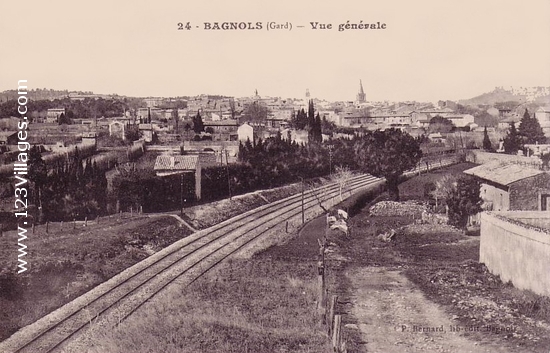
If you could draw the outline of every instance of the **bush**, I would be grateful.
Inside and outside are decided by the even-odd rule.
[[[481,211],[480,183],[477,179],[470,177],[462,177],[457,180],[456,187],[453,188],[447,200],[447,205],[449,209],[449,224],[458,228],[465,229],[468,224],[468,220],[469,216],[474,215]]]

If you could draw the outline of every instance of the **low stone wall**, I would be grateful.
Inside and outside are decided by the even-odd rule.
[[[473,163],[479,164],[483,164],[496,161],[505,164],[511,163],[524,165],[533,168],[538,169],[542,169],[542,161],[537,157],[530,157],[513,155],[501,153],[495,153],[487,152],[480,150],[469,150],[466,154],[466,161]]]
[[[546,211],[508,211],[506,212],[499,212],[499,216],[509,219],[511,221],[515,221],[524,224],[529,227],[539,228],[543,231],[550,231],[550,212]]]
[[[550,296],[550,244],[550,231],[537,226],[526,224],[526,222],[535,222],[537,212],[483,212],[481,216],[480,262],[484,263],[493,274],[499,275],[503,282],[511,281],[516,288],[530,290],[538,294]],[[550,218],[542,217],[542,220],[549,220]]]

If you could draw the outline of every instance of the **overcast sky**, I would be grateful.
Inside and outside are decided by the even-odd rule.
[[[205,93],[238,96],[252,96],[256,88],[262,96],[303,97],[308,87],[313,97],[335,100],[354,100],[361,78],[368,100],[408,100],[429,101],[469,98],[490,91],[496,86],[550,86],[550,0],[477,0],[447,1],[443,0],[315,1],[210,0],[194,1],[170,0],[147,1],[131,0],[116,1],[102,0],[88,1],[55,0],[51,1],[10,1],[3,5],[0,24],[0,90],[15,89],[19,79],[27,79],[29,87],[92,91],[99,93],[138,96],[179,96]],[[221,22],[226,21],[263,22],[263,30],[227,31],[204,31],[204,22]],[[338,24],[348,22],[354,23],[386,22],[387,30],[338,30]],[[269,21],[293,24],[292,30],[267,31],[264,24]],[[333,24],[333,30],[311,30],[311,21]],[[192,30],[177,31],[177,22],[191,22]]]

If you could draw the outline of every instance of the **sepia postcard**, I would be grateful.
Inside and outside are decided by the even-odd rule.
[[[9,352],[384,352],[528,352],[547,353],[550,349],[550,11],[549,0],[423,0],[261,1],[245,0],[75,1],[4,1],[0,30],[0,353]]]

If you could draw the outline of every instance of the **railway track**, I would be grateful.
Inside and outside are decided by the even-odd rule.
[[[109,327],[114,327],[131,315],[162,290],[175,281],[184,285],[189,285],[209,270],[247,245],[286,221],[298,218],[302,211],[302,194],[297,195],[265,205],[237,216],[212,227],[198,232],[177,242],[128,269],[85,294],[34,323],[22,329],[0,344],[0,352],[52,352],[61,350],[70,342],[81,336],[91,324]],[[319,207],[319,202],[333,202],[340,192],[339,185],[333,184],[304,192],[303,201],[304,213]],[[384,180],[368,175],[363,175],[350,179],[347,190],[357,191],[383,184]],[[452,159],[442,161],[442,165],[453,164]],[[408,173],[418,173],[418,169]],[[422,166],[419,171],[426,170]]]
[[[0,344],[0,352],[51,352],[60,350],[71,340],[79,336],[92,323],[102,325],[116,325],[137,310],[151,298],[175,280],[188,285],[210,269],[248,244],[285,221],[300,216],[302,206],[301,195],[299,194],[250,211],[183,239],[125,271],[68,304],[21,330]],[[318,206],[320,200],[324,202],[339,195],[338,185],[330,185],[314,190],[309,190],[304,193],[304,208],[306,212]],[[357,190],[384,182],[380,179],[365,175],[351,179],[348,189]]]

